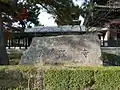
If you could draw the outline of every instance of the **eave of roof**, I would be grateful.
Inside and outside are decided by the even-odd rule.
[[[120,9],[120,6],[111,6],[99,5],[95,5],[96,8],[102,8],[115,9]]]
[[[109,23],[112,24],[120,24],[120,19],[116,19],[114,20],[113,20]]]
[[[52,27],[47,27],[41,26],[33,28],[29,28],[25,29],[25,32],[66,32],[79,31],[85,31],[85,26],[81,26],[77,25],[73,26],[70,25],[66,26],[59,26],[61,27],[55,26],[56,27],[52,26],[54,27],[50,26]]]

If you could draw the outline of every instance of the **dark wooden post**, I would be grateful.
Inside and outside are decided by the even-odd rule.
[[[25,40],[25,49],[27,49],[28,45],[28,39],[26,35]]]
[[[2,8],[1,10],[2,6],[0,4],[0,65],[8,65],[9,63],[9,61],[6,48],[4,34],[3,29],[2,16]]]

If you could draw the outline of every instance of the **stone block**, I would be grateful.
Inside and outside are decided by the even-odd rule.
[[[85,35],[63,35],[59,36],[41,37],[37,37],[33,38],[32,42],[29,48],[26,50],[21,58],[20,64],[35,64],[41,61],[46,62],[44,63],[55,64],[59,64],[59,63],[63,64],[68,62],[69,65],[69,62],[72,63],[79,65],[86,66],[97,66],[102,65],[102,61],[100,59],[101,55],[100,42],[97,35],[95,34],[87,34]]]

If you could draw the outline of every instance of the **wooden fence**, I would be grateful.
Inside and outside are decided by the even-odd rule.
[[[107,41],[101,41],[101,47],[120,47],[120,40],[109,40]]]
[[[80,35],[85,34],[90,32],[81,31],[83,32],[79,31],[81,32],[71,31],[73,32],[35,32],[37,33],[33,32],[26,32],[18,33],[20,32],[14,33],[16,32],[12,33],[11,34],[11,39],[10,37],[7,41],[6,47],[10,48],[9,49],[13,47],[13,48],[18,47],[19,49],[23,48],[27,49],[30,45],[32,41],[33,36],[34,37],[38,37],[51,36],[66,35]],[[101,47],[120,47],[120,40],[110,40],[108,41],[101,41]]]
[[[35,37],[39,37],[50,36],[65,35],[79,35],[87,33],[85,31],[81,32],[75,31],[71,31],[73,32],[20,32],[22,33],[17,32],[11,33],[11,36],[7,41],[6,47],[10,48],[8,49],[18,47],[19,49],[23,48],[27,49],[30,45],[32,41],[32,38]]]

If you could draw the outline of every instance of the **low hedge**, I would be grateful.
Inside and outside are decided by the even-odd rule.
[[[46,68],[39,69],[33,66],[1,66],[0,69],[0,90],[120,90],[120,67],[84,67],[78,68],[66,67],[62,68],[58,67]],[[39,85],[36,85],[37,84]],[[30,89],[27,89],[28,88]]]
[[[120,90],[120,70],[116,69],[118,70],[97,70],[94,75],[95,79],[94,77],[95,83],[95,90]]]
[[[36,68],[31,66],[0,66],[0,90],[22,90],[24,88],[32,88],[34,87],[34,83],[36,71]]]
[[[71,68],[63,69],[50,69],[45,72],[44,76],[45,90],[120,90],[120,67],[106,67],[104,68],[75,68],[69,69]]]
[[[120,66],[120,55],[110,54],[111,53],[102,52],[102,58],[104,66]]]

